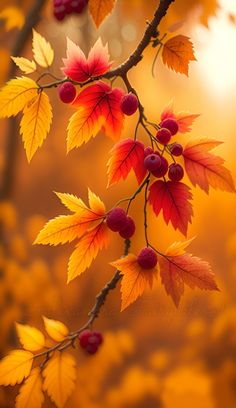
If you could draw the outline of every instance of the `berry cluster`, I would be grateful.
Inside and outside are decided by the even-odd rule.
[[[95,354],[102,343],[103,341],[103,337],[101,333],[99,332],[95,332],[88,330],[84,330],[79,336],[79,342],[81,347],[89,354]]]
[[[106,221],[109,228],[109,229],[115,232],[119,232],[120,236],[125,239],[129,239],[134,235],[135,231],[135,224],[132,218],[126,214],[125,210],[119,207],[114,207],[107,215]]]
[[[73,13],[81,14],[83,11],[88,2],[88,0],[53,0],[53,13],[56,19],[60,21],[62,21],[65,17],[65,16],[70,14]]]
[[[164,177],[168,171],[168,176],[170,180],[176,182],[180,181],[184,177],[184,172],[183,167],[179,164],[175,162],[169,165],[167,159],[158,151],[154,151],[151,147],[147,147],[144,152],[145,156],[144,165],[148,171],[152,173],[156,178]],[[168,145],[168,150],[172,156],[180,156],[183,151],[183,146],[175,142],[169,146],[168,144],[170,141],[172,136],[174,136],[178,131],[178,124],[175,119],[167,118],[160,123],[160,128],[157,132],[156,137],[157,141],[162,144],[166,147]]]

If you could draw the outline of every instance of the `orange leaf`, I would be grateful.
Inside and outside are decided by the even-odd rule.
[[[99,251],[107,247],[108,241],[108,227],[103,222],[91,230],[86,233],[80,240],[71,256],[69,261],[68,272],[68,276],[67,283],[68,283],[86,270],[90,266],[92,262],[96,257]]]
[[[126,308],[138,298],[142,295],[145,290],[152,287],[153,283],[153,278],[157,272],[157,268],[146,270],[142,269],[137,262],[137,258],[134,254],[130,254],[123,258],[118,260],[111,263],[111,265],[118,269],[121,273],[123,275],[121,283],[121,291],[122,297],[121,312]]]
[[[191,223],[191,218],[193,214],[192,209],[192,204],[188,201],[192,199],[192,195],[188,186],[181,182],[166,181],[158,180],[151,185],[150,189],[150,193],[148,199],[153,208],[154,211],[157,217],[162,209],[164,219],[167,225],[170,220],[174,228],[180,230],[184,235],[188,235],[187,234],[188,223]]]
[[[180,299],[184,292],[184,283],[188,286],[193,289],[197,287],[203,290],[218,290],[217,286],[214,279],[214,275],[211,270],[209,263],[204,261],[197,257],[192,257],[191,254],[186,253],[178,256],[173,256],[159,257],[160,273],[162,282],[165,287],[167,294],[171,296],[176,306],[178,307]]]
[[[203,139],[189,142],[186,146],[183,153],[186,171],[190,180],[195,187],[197,185],[207,193],[209,192],[209,187],[211,186],[215,189],[219,189],[224,191],[233,192],[235,191],[234,183],[231,174],[228,169],[223,166],[224,162],[222,158],[214,155],[208,151],[215,147],[221,143],[214,140]]]
[[[71,104],[79,110],[70,118],[68,129],[67,144],[67,150],[69,151],[75,147],[79,147],[84,143],[88,142],[91,138],[96,136],[99,131],[103,128],[106,134],[115,141],[119,139],[123,128],[124,116],[120,108],[120,103],[124,93],[123,89],[116,88],[112,89],[111,86],[101,81],[99,81],[83,90]]]
[[[144,146],[141,142],[130,139],[125,139],[115,145],[111,151],[111,156],[107,164],[108,168],[108,187],[117,183],[121,179],[125,180],[132,168],[134,170],[137,180],[140,185],[145,175],[147,170],[144,166]]]
[[[185,36],[181,35],[176,36],[171,38],[164,44],[162,54],[163,63],[173,70],[178,73],[182,73],[188,76],[189,62],[196,60],[193,49],[193,45],[189,38]]]
[[[89,3],[89,10],[95,24],[97,28],[99,27],[108,14],[110,14],[114,7],[115,3],[116,0],[90,0]]]
[[[201,115],[197,114],[192,114],[188,112],[180,112],[176,115],[176,119],[179,127],[178,130],[181,133],[186,133],[191,131],[191,127],[196,118],[197,118]]]

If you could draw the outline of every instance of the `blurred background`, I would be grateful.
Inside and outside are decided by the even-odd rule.
[[[105,333],[105,344],[96,356],[86,357],[76,351],[78,366],[78,378],[76,388],[66,407],[117,408],[161,407],[166,408],[234,408],[236,404],[236,239],[235,195],[212,191],[208,196],[197,188],[194,192],[194,218],[189,230],[189,237],[197,236],[191,247],[191,252],[210,262],[216,275],[221,292],[212,293],[186,290],[179,309],[175,308],[159,281],[153,291],[146,294],[121,314],[119,289],[111,293],[95,326]],[[73,193],[87,200],[87,186],[102,198],[108,209],[121,198],[131,194],[136,188],[136,181],[131,175],[126,182],[106,190],[106,162],[113,142],[101,134],[86,145],[66,155],[66,127],[73,110],[60,102],[56,90],[50,89],[48,93],[53,105],[54,117],[50,135],[28,165],[18,129],[19,118],[0,122],[0,168],[2,185],[0,211],[1,232],[0,261],[0,324],[1,328],[0,349],[1,356],[17,344],[14,322],[26,323],[42,328],[41,315],[61,320],[74,330],[83,324],[98,292],[115,271],[107,264],[122,254],[122,240],[114,236],[108,250],[102,253],[85,274],[66,285],[67,262],[74,244],[54,248],[31,245],[37,234],[47,220],[65,211],[52,191]],[[189,78],[170,71],[159,60],[155,67],[155,78],[150,74],[155,51],[150,47],[141,63],[130,72],[130,79],[138,93],[150,120],[158,122],[162,110],[172,99],[176,111],[185,110],[201,114],[192,131],[179,139],[185,143],[190,137],[211,137],[225,142],[218,150],[235,176],[236,168],[235,156],[236,72],[236,0],[176,0],[162,24],[160,32],[165,33],[170,25],[182,21],[182,27],[176,32],[192,37],[198,62],[191,63]],[[81,16],[68,17],[64,22],[57,22],[52,14],[52,1],[47,0],[40,12],[37,30],[49,40],[55,49],[54,74],[59,75],[66,49],[66,36],[77,42],[86,53],[99,35],[108,44],[114,66],[126,59],[135,48],[158,2],[154,0],[118,0],[114,11],[97,32],[86,10]],[[9,58],[20,34],[22,22],[36,0],[0,0],[0,81],[3,85],[9,76],[19,74],[12,69]],[[149,226],[153,244],[162,250],[174,241],[184,238],[150,213]],[[145,245],[140,217],[142,203],[132,206],[132,214],[140,224],[132,244],[132,252]],[[14,407],[14,399],[17,392],[16,388],[0,388],[0,407]],[[8,6],[17,7],[19,15],[15,15],[12,30],[1,13]],[[136,117],[127,119],[123,138],[132,137],[136,121]],[[21,55],[32,59],[30,34]],[[45,407],[53,407],[52,403],[46,399]]]

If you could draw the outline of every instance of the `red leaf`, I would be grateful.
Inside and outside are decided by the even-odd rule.
[[[184,292],[184,283],[188,286],[193,289],[197,287],[203,290],[218,290],[217,286],[214,279],[214,275],[208,262],[203,261],[197,257],[192,257],[191,254],[186,253],[180,256],[164,257],[159,257],[160,273],[161,278],[162,282],[165,287],[167,294],[171,296],[176,306],[178,307],[180,299]]]
[[[99,81],[83,90],[71,104],[79,110],[71,117],[68,128],[68,132],[67,143],[68,151],[85,143],[92,137],[95,137],[98,132],[103,128],[107,136],[111,137],[112,139],[116,141],[120,138],[121,132],[123,128],[124,116],[120,108],[120,103],[124,93],[123,89],[115,88],[113,90],[109,84]]]
[[[115,145],[111,151],[111,156],[107,164],[108,168],[108,187],[117,183],[121,179],[125,180],[132,169],[134,170],[137,180],[140,185],[145,175],[147,170],[144,166],[144,146],[142,142],[136,141],[132,139],[125,139]]]
[[[187,234],[188,223],[191,223],[191,218],[193,214],[192,207],[191,203],[188,201],[192,199],[192,195],[188,186],[183,183],[179,182],[167,181],[158,180],[151,185],[150,189],[150,193],[148,199],[153,208],[154,211],[157,217],[162,209],[164,219],[167,225],[170,220],[175,230],[176,228],[185,235]]]
[[[175,119],[178,123],[179,129],[177,130],[181,133],[186,133],[191,131],[191,127],[196,118],[197,118],[201,115],[197,114],[192,114],[188,112],[184,111],[178,112],[180,113],[175,114],[173,108],[173,104],[171,101],[164,109],[162,113],[161,114],[161,121],[165,120],[163,119],[171,118]]]
[[[89,52],[88,60],[85,56],[81,48],[74,43],[69,39],[67,39],[67,58],[63,60],[64,66],[62,69],[63,73],[71,79],[78,82],[84,82],[92,77],[97,77],[107,72],[110,68],[112,64],[109,60],[109,55],[107,45],[103,46],[100,37]]]
[[[221,143],[214,140],[203,139],[189,142],[185,148],[183,153],[186,171],[190,180],[195,187],[197,185],[207,193],[209,192],[209,187],[211,186],[215,189],[219,189],[225,191],[234,192],[235,190],[234,183],[231,174],[228,169],[223,166],[224,160],[220,157],[216,156],[208,151],[215,147]]]

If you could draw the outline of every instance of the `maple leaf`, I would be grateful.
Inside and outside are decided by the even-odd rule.
[[[107,16],[109,14],[110,14],[114,7],[115,3],[116,0],[90,0],[89,3],[89,10],[95,24],[97,28],[98,28]]]
[[[69,331],[65,324],[60,321],[47,318],[48,317],[43,316],[44,326],[45,324],[45,329],[48,334],[54,341],[59,342],[63,341],[67,335],[68,335]]]
[[[26,58],[22,57],[11,57],[11,58],[14,62],[21,70],[23,72],[26,74],[29,74],[35,72],[36,68],[36,65],[34,61],[31,61]]]
[[[147,171],[144,165],[144,146],[142,142],[136,141],[132,139],[125,139],[118,143],[112,148],[111,152],[111,156],[107,163],[108,169],[108,183],[107,187],[115,184],[121,179],[125,180],[132,169],[134,170],[138,183],[140,184],[145,176]]]
[[[193,45],[189,38],[185,36],[181,35],[176,36],[171,38],[164,43],[162,53],[162,57],[163,63],[173,70],[178,73],[182,73],[188,76],[189,64],[190,61],[195,61],[196,59],[194,55],[193,49]]]
[[[175,230],[176,228],[185,235],[187,234],[188,223],[191,223],[191,218],[193,214],[192,207],[191,203],[188,201],[192,199],[192,195],[188,186],[181,182],[178,182],[157,180],[151,185],[148,200],[152,207],[157,217],[162,209],[164,219],[167,225],[170,220]]]
[[[47,364],[43,372],[43,377],[45,378],[43,386],[52,400],[58,408],[62,408],[71,394],[73,390],[75,385],[76,373],[76,363],[74,359],[70,354],[63,352],[56,352]]]
[[[14,6],[10,6],[3,9],[0,13],[0,21],[1,19],[5,20],[5,25],[6,31],[10,31],[11,29],[16,28],[21,29],[23,26],[25,22],[25,18],[24,15],[20,9],[20,8]]]
[[[120,138],[124,120],[124,115],[121,110],[120,107],[121,100],[124,94],[124,90],[117,88],[111,88],[111,86],[101,81],[99,81],[85,89],[76,97],[72,104],[72,105],[79,110],[70,118],[68,129],[67,144],[67,151],[80,146],[84,143],[88,142],[91,138],[96,136],[99,131],[103,128],[107,136],[116,141]]]
[[[94,45],[90,51],[87,60],[81,48],[69,39],[67,39],[67,58],[63,60],[64,66],[62,69],[63,73],[71,79],[77,82],[84,82],[93,77],[97,77],[106,73],[110,68],[113,62],[109,62],[109,56],[108,49],[107,45],[103,46],[100,37]]]
[[[33,355],[31,352],[23,350],[13,350],[5,357],[1,360],[0,365],[0,385],[13,385],[18,384],[22,382],[24,378],[28,377],[30,373],[33,361]]]
[[[175,256],[169,256],[159,257],[160,273],[162,283],[165,287],[167,294],[171,296],[176,306],[178,307],[180,299],[184,292],[184,286],[185,284],[193,289],[196,287],[203,290],[218,290],[217,286],[214,279],[214,275],[211,270],[209,263],[204,261],[197,257],[193,257],[190,253],[184,253],[186,254]]]
[[[176,120],[178,124],[178,132],[181,133],[186,133],[191,131],[191,127],[196,118],[197,118],[201,115],[197,114],[193,114],[189,112],[186,111],[182,111],[176,114],[173,109],[173,104],[171,101],[164,109],[162,112],[161,117],[161,121],[168,118],[172,118]]]
[[[70,194],[56,193],[64,205],[76,214],[59,216],[47,222],[36,238],[34,244],[53,245],[63,244],[67,242],[70,242],[77,238],[81,237],[86,230],[90,227],[92,223],[104,217],[105,213],[105,206],[98,197],[89,190],[89,200],[91,208],[87,207],[82,200]]]
[[[22,76],[24,77],[19,77],[8,81],[6,85],[1,89],[0,94],[0,117],[3,118],[12,116],[16,116],[19,112],[23,110],[28,102],[37,96],[38,87],[35,81],[29,78]]]
[[[52,120],[52,108],[48,97],[45,92],[39,92],[39,94],[24,107],[22,119],[20,123],[20,131],[24,144],[28,161],[30,162],[32,158],[37,150],[43,143],[47,136],[49,132]]]
[[[108,243],[108,233],[109,231],[107,225],[103,222],[97,226],[86,233],[80,240],[71,256],[69,260],[68,271],[68,275],[67,284],[86,270],[90,266],[92,262],[96,257],[99,251],[107,247]]]
[[[44,400],[44,396],[42,388],[42,386],[41,371],[39,367],[35,367],[37,368],[34,368],[29,376],[21,387],[19,391],[19,393],[16,398],[16,403],[15,407],[18,408],[41,408],[42,405]]]
[[[40,34],[34,29],[33,30],[33,35],[32,48],[34,56],[35,61],[41,66],[45,68],[47,68],[52,65],[54,58],[54,52],[50,43]]]
[[[225,191],[231,192],[235,192],[234,183],[231,174],[228,169],[223,166],[224,162],[222,158],[215,155],[208,151],[212,149],[221,143],[217,141],[208,139],[198,139],[200,140],[190,141],[184,149],[183,154],[186,172],[191,182],[195,186],[197,185],[207,193],[209,192],[209,187],[211,186],[215,189],[219,189]]]
[[[32,327],[28,325],[24,325],[17,323],[16,324],[17,334],[22,345],[24,349],[31,351],[35,351],[39,350],[43,348],[45,344],[45,338],[42,332],[36,328]]]
[[[117,260],[111,263],[111,265],[118,269],[122,273],[121,287],[122,301],[121,308],[121,312],[126,308],[138,298],[142,295],[145,290],[152,287],[153,283],[153,279],[157,273],[157,267],[148,270],[141,268],[137,261],[137,256],[133,254],[129,254],[129,255],[123,258]]]

